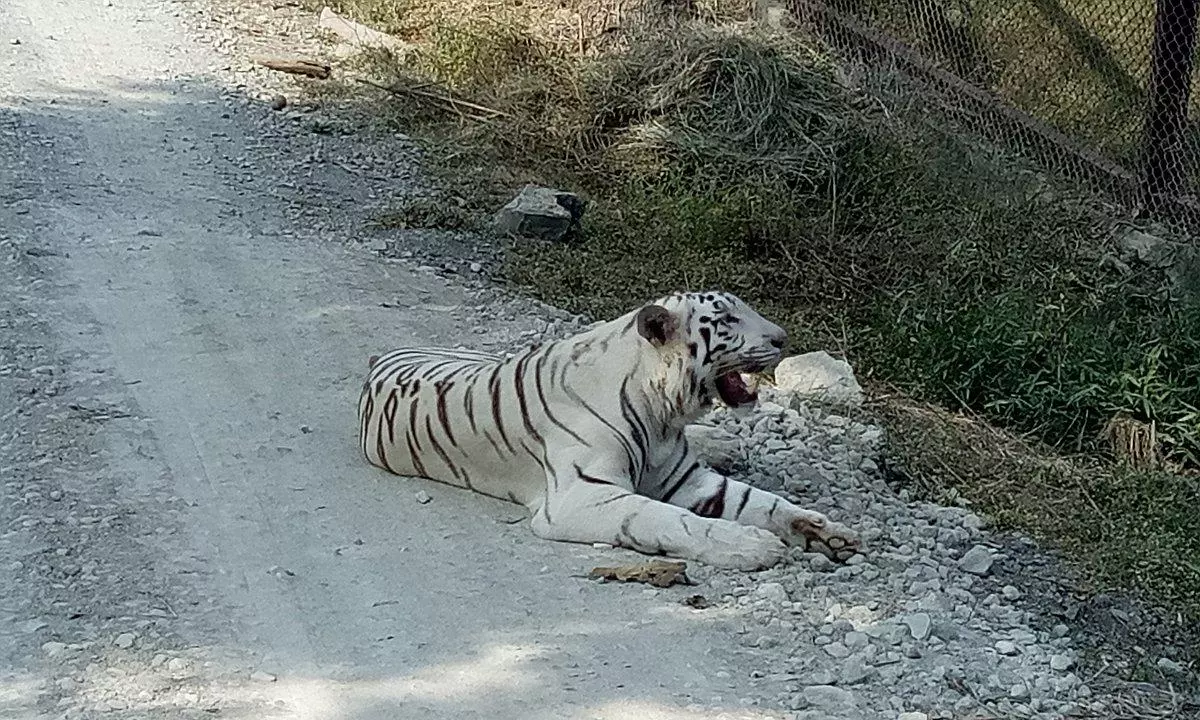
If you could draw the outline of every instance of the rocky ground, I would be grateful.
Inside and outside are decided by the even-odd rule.
[[[357,372],[388,336],[501,350],[580,329],[585,321],[490,287],[486,272],[497,251],[483,238],[461,234],[384,230],[361,223],[396,198],[436,192],[421,176],[416,144],[375,123],[354,104],[306,103],[301,82],[252,65],[251,54],[284,50],[339,57],[313,30],[315,15],[290,2],[125,2],[48,5],[29,0],[2,6],[12,23],[0,63],[41,73],[14,73],[0,87],[3,295],[0,299],[0,716],[19,718],[269,717],[772,718],[1200,718],[1194,673],[1194,628],[1130,598],[1082,593],[1059,560],[1020,538],[995,532],[968,509],[913,501],[887,464],[886,434],[861,412],[765,391],[763,405],[747,417],[713,413],[731,474],[784,493],[860,530],[869,551],[845,567],[800,552],[788,565],[754,575],[688,568],[696,585],[658,589],[581,579],[589,567],[633,558],[616,551],[533,540],[514,509],[428,484],[369,483],[348,442]],[[84,65],[101,80],[78,81],[73,69]],[[138,96],[133,80],[156,89]]]
[[[843,567],[834,567],[823,555],[805,555],[798,565],[759,574],[751,583],[730,575],[713,581],[728,600],[748,609],[757,625],[748,628],[744,640],[749,647],[803,647],[809,652],[793,656],[799,693],[783,700],[797,708],[842,716],[887,717],[889,712],[915,711],[933,717],[1178,717],[1197,712],[1192,699],[1175,696],[1169,688],[1184,679],[1185,634],[1151,639],[1155,618],[1133,604],[1073,593],[1070,570],[1028,541],[988,531],[986,520],[962,507],[945,507],[912,500],[906,490],[887,482],[885,432],[860,414],[816,404],[779,392],[747,420],[717,411],[711,421],[741,442],[733,442],[735,473],[762,487],[783,491],[833,516],[854,518],[872,552]],[[1148,645],[1159,655],[1149,657],[1160,683],[1122,683],[1115,677],[1144,661]],[[1124,638],[1112,633],[1114,619],[1125,627]]]

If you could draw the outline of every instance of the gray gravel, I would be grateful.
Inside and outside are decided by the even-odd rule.
[[[1104,711],[1103,699],[1094,699],[1092,689],[1057,658],[1073,658],[1076,651],[1070,635],[1058,637],[1031,629],[1027,614],[977,579],[987,573],[1000,551],[991,545],[983,520],[965,509],[911,501],[885,484],[877,463],[885,442],[882,428],[766,391],[760,407],[747,419],[716,411],[710,420],[742,439],[741,476],[759,486],[781,489],[785,494],[859,530],[869,551],[847,566],[834,567],[819,555],[797,554],[794,565],[757,574],[752,580],[734,575],[715,575],[709,580],[726,601],[750,612],[742,643],[751,648],[790,648],[791,656],[785,671],[794,676],[794,688],[778,700],[798,710],[842,713],[838,717],[866,718],[911,711],[947,718],[982,709],[1008,717],[1058,718],[1083,710]]]

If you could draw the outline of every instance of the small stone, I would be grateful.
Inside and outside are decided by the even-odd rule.
[[[50,641],[41,645],[42,651],[49,657],[55,657],[66,651],[67,647],[65,643],[54,641]]]
[[[806,687],[802,692],[803,698],[813,707],[825,710],[832,711],[856,706],[857,702],[853,694],[844,689],[828,685],[815,685]]]
[[[808,553],[808,560],[810,568],[815,572],[823,572],[827,571],[833,567],[832,561],[824,555],[819,553]]]
[[[836,682],[836,678],[831,672],[824,670],[818,670],[811,673],[806,680],[805,685],[832,685]]]
[[[1067,636],[1069,633],[1069,627],[1064,624],[1056,624],[1052,629],[1051,633],[1054,638],[1061,638]]]
[[[875,673],[875,668],[867,665],[858,658],[850,658],[846,660],[841,669],[841,683],[845,685],[853,685],[861,683],[865,681]]]
[[[1183,675],[1187,673],[1186,667],[1179,663],[1168,658],[1163,657],[1159,659],[1156,663],[1158,669],[1166,673],[1178,675]]]
[[[855,649],[861,648],[865,646],[869,643],[869,639],[866,634],[858,631],[849,631],[843,639],[843,642],[848,648]]]
[[[118,648],[123,649],[127,649],[132,647],[136,639],[136,635],[133,633],[123,633],[118,635],[113,644]]]
[[[165,654],[159,653],[154,655],[151,661],[150,666],[153,668],[157,668],[165,664],[168,658]]]
[[[47,623],[39,619],[31,619],[20,625],[20,631],[27,633],[34,633],[48,626]]]
[[[78,683],[73,679],[69,677],[65,677],[58,680],[56,684],[59,689],[65,692],[72,692],[78,687]]]
[[[1022,594],[1015,586],[1009,585],[1005,585],[1001,591],[1006,600],[1013,601],[1019,599]]]
[[[929,720],[929,716],[923,712],[913,711],[915,712],[909,712],[901,713],[897,718],[897,720]]]
[[[482,271],[482,265],[477,262],[471,262],[469,265],[470,272],[474,273],[478,273]]]
[[[268,683],[275,682],[278,678],[273,674],[259,670],[255,670],[250,677],[251,681]]]
[[[286,108],[288,104],[288,101],[286,97],[282,95],[275,95],[272,100],[271,105],[272,109],[276,111],[280,111]]]
[[[974,531],[981,531],[986,525],[985,519],[973,513],[967,513],[962,519],[962,524],[964,528]]]
[[[21,44],[21,40],[18,38],[13,38],[10,40],[10,44],[15,46]]]
[[[850,651],[842,642],[834,642],[825,646],[824,649],[826,653],[835,658],[842,659],[847,657],[850,655]]]
[[[1008,693],[1009,697],[1015,700],[1024,700],[1029,698],[1030,692],[1028,686],[1024,683],[1014,683],[1009,689]]]
[[[422,504],[428,504],[432,498],[426,491],[422,490],[415,493],[415,499],[417,503]]]
[[[1010,656],[1018,654],[1019,650],[1016,644],[1007,640],[1000,640],[995,643],[995,649],[1000,655]]]
[[[773,582],[760,584],[755,590],[755,595],[763,600],[775,604],[780,605],[790,602],[785,588],[781,583]]]
[[[1051,669],[1060,672],[1068,670],[1074,665],[1074,659],[1067,655],[1059,654],[1051,655],[1050,664]]]
[[[930,616],[926,613],[914,613],[907,616],[904,621],[908,627],[912,638],[919,641],[927,639],[930,634],[932,626],[932,621]]]
[[[168,661],[167,666],[168,670],[173,673],[181,672],[187,668],[187,662],[181,658],[173,658]]]
[[[963,571],[978,576],[984,576],[990,573],[993,562],[993,556],[991,551],[987,548],[981,545],[975,545],[960,559],[959,566]]]

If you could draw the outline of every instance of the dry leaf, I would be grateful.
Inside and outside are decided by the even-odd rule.
[[[655,560],[639,564],[610,567],[596,567],[589,573],[589,577],[608,581],[613,580],[621,582],[640,582],[663,588],[676,584],[692,584],[685,574],[686,564],[682,562],[659,561]]]

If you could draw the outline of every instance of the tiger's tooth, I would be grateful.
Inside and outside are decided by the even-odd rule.
[[[754,393],[758,391],[761,378],[761,376],[757,374],[749,375],[743,374],[742,378],[745,383],[747,388],[750,393]]]

